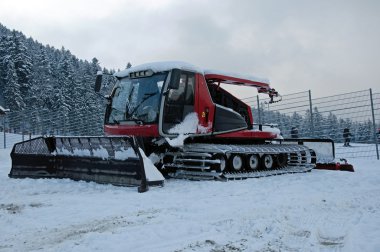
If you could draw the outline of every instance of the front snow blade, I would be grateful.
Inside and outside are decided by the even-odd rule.
[[[303,145],[307,147],[314,152],[314,157],[312,163],[326,163],[333,162],[335,158],[335,148],[333,140],[329,139],[323,139],[303,138],[300,138],[296,139],[284,139],[282,143],[285,144],[294,144]]]
[[[344,164],[338,163],[317,163],[315,169],[326,170],[334,170],[343,171],[354,172],[354,168],[353,167],[351,164],[343,163]]]
[[[107,183],[120,186],[140,186],[139,191],[147,191],[147,185],[143,161],[137,145],[132,137],[106,137],[101,136],[97,137],[40,137],[15,144],[11,153],[12,163],[12,167],[8,177],[15,178],[69,178],[75,180],[93,181],[99,183]]]
[[[283,143],[287,144],[294,143],[307,146],[314,153],[315,158],[313,159],[313,163],[315,163],[315,169],[330,170],[337,170],[354,172],[354,169],[352,165],[347,163],[347,160],[343,159],[339,160],[342,162],[335,162],[335,148],[334,141],[330,139],[308,139],[300,138],[298,139],[285,139]]]

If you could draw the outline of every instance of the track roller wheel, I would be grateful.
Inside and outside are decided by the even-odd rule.
[[[265,154],[262,158],[263,164],[264,169],[269,169],[273,168],[274,162],[273,156],[269,154]]]
[[[249,170],[257,170],[259,167],[260,159],[258,155],[254,154],[250,155],[248,155],[247,158],[247,165],[248,163],[247,168]]]
[[[276,165],[280,168],[285,167],[287,163],[288,159],[287,154],[283,153],[282,153],[278,155],[277,154],[276,161]]]
[[[243,158],[239,155],[235,154],[230,157],[230,166],[232,171],[240,171],[243,167]]]
[[[300,153],[301,159],[301,164],[303,164],[307,163],[307,155],[305,151],[301,151]]]
[[[220,164],[217,164],[213,165],[214,169],[219,172],[222,172],[226,170],[227,164],[225,156],[221,154],[218,154],[214,156],[213,157],[214,160],[219,160],[220,162]]]
[[[310,149],[310,153],[311,157],[310,163],[315,164],[317,161],[317,159],[315,151]]]

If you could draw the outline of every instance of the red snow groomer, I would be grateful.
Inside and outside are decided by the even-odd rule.
[[[144,154],[148,156],[162,174],[172,177],[199,179],[237,179],[303,172],[309,171],[321,163],[321,168],[335,167],[334,158],[334,144],[332,140],[324,139],[282,139],[279,133],[269,127],[254,124],[251,107],[222,88],[220,84],[227,84],[257,88],[258,92],[268,94],[273,103],[280,99],[278,92],[271,88],[267,80],[211,70],[204,70],[184,62],[160,62],[136,66],[114,74],[118,81],[109,96],[105,115],[104,130],[106,136],[98,137],[60,137],[40,138],[16,144],[12,153],[12,164],[11,177],[63,177],[122,185],[138,184],[146,176],[149,183],[155,180],[149,177],[155,172]],[[97,75],[96,91],[100,91],[102,74]]]

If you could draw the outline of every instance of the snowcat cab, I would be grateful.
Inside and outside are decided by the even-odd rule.
[[[221,82],[236,85],[248,85],[258,88],[260,92],[266,92],[272,97],[278,96],[277,92],[270,88],[268,83],[230,77],[210,71],[204,72],[191,65],[179,62],[168,63],[145,65],[136,68],[131,68],[115,74],[118,80],[109,98],[109,103],[106,110],[104,131],[108,135],[131,135],[143,137],[174,137],[181,133],[195,135],[216,135],[252,129],[253,123],[251,108],[246,104],[219,86]],[[187,116],[193,113],[197,115],[198,124],[192,129],[188,128],[188,132],[176,132],[176,126],[182,123]],[[258,141],[266,139],[272,139],[277,136],[269,132],[264,133],[251,131],[247,131],[239,137],[255,136]]]

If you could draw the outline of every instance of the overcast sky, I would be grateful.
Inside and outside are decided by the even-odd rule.
[[[254,75],[270,79],[272,86],[284,94],[303,91],[311,89],[313,96],[317,97],[372,88],[380,93],[380,1],[360,0],[312,0],[248,0],[244,1],[234,0],[229,1],[219,0],[212,1],[180,0],[138,0],[134,1],[120,0],[0,0],[0,23],[11,29],[16,29],[44,44],[48,44],[57,48],[64,47],[80,58],[90,60],[94,57],[98,58],[102,67],[124,69],[128,61],[135,65],[153,61],[172,60],[186,61],[201,67]],[[250,96],[249,90],[245,90],[241,97]]]

